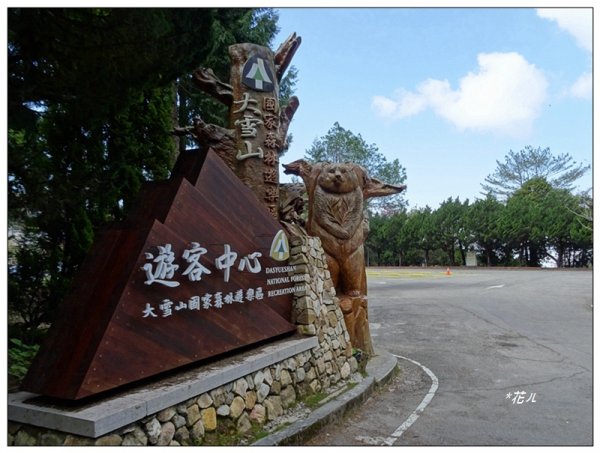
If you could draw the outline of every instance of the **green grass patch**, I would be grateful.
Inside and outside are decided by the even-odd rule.
[[[311,409],[313,409],[319,406],[320,402],[328,396],[328,394],[324,392],[319,392],[312,394],[305,397],[303,401],[306,406]]]
[[[446,273],[441,271],[435,272],[407,272],[395,271],[386,272],[376,271],[367,271],[367,276],[376,277],[402,278],[408,278],[412,279],[421,278],[436,278]]]

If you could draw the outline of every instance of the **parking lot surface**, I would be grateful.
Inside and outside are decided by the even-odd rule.
[[[370,269],[368,273],[370,326],[374,344],[396,356],[401,372],[390,384],[343,420],[319,430],[309,445],[505,445],[510,446],[549,445],[592,445],[592,321],[593,315],[592,272],[581,270],[530,270],[458,269]]]

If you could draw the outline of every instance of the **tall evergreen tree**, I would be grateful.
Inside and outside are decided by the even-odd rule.
[[[469,230],[473,236],[473,240],[483,255],[487,266],[491,266],[497,264],[502,257],[502,247],[503,243],[501,233],[499,227],[499,222],[505,205],[489,194],[485,199],[477,200],[469,206],[469,211],[467,214],[467,221]]]
[[[546,206],[545,202],[553,187],[543,178],[535,178],[528,181],[508,199],[501,221],[502,233],[512,244],[512,248],[518,253],[521,264],[526,266],[539,267],[546,254],[546,243],[547,239],[544,219]]]
[[[459,198],[453,199],[450,197],[440,205],[433,215],[434,226],[440,247],[447,255],[449,265],[456,265],[456,251],[460,256],[461,264],[466,264],[466,251],[471,239],[467,221],[467,215],[469,204],[468,199],[464,202],[460,202]]]
[[[64,295],[74,274],[91,244],[98,229],[107,222],[121,220],[143,182],[167,178],[178,149],[170,133],[177,120],[173,118],[176,95],[174,83],[196,68],[227,60],[226,47],[239,41],[268,43],[277,31],[276,14],[270,10],[198,8],[194,9],[72,8],[13,8],[8,11],[8,102],[9,262],[9,303],[31,327],[51,319],[52,312]]]
[[[426,266],[431,263],[431,252],[439,248],[438,237],[434,222],[432,209],[428,206],[424,208],[413,210],[408,214],[408,217],[402,229],[402,236],[411,243],[414,248],[423,252],[423,264]]]
[[[528,181],[535,178],[543,178],[553,187],[572,190],[574,182],[589,171],[590,167],[574,161],[572,157],[566,153],[555,156],[551,152],[549,148],[535,148],[528,146],[516,153],[511,150],[505,158],[505,162],[496,161],[498,166],[494,172],[486,177],[482,186],[485,194],[489,193],[504,200],[519,189]]]

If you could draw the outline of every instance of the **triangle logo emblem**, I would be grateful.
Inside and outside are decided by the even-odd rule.
[[[274,90],[274,76],[266,60],[256,55],[254,55],[247,60],[242,71],[242,83],[246,86],[255,91],[270,92]]]
[[[288,259],[290,255],[289,243],[286,235],[283,230],[279,230],[279,231],[275,236],[271,245],[270,254],[271,258],[277,261],[284,261]]]

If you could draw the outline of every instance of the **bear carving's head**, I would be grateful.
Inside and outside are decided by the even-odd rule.
[[[325,191],[333,193],[349,193],[362,186],[357,174],[354,170],[353,166],[347,164],[335,163],[326,163],[323,167],[318,177],[317,184]]]
[[[406,189],[405,185],[395,185],[387,184],[369,176],[365,168],[357,164],[351,163],[340,163],[320,162],[315,164],[311,164],[304,160],[300,159],[288,164],[284,164],[284,173],[301,176],[310,195],[316,184],[326,191],[332,193],[348,193],[353,191],[358,187],[362,192],[364,198],[378,197],[391,195],[399,193]]]

